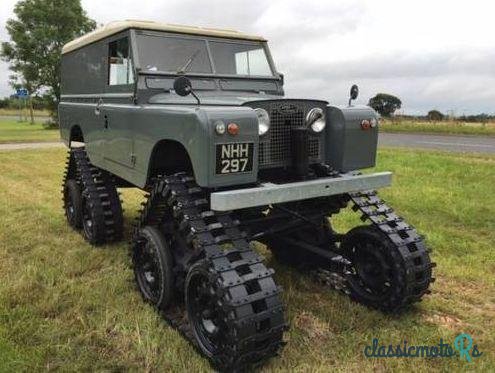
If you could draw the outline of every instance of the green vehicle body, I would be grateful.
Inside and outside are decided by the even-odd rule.
[[[378,196],[375,189],[391,185],[391,172],[359,173],[363,169],[375,166],[378,135],[378,117],[370,107],[350,105],[359,92],[357,86],[351,87],[349,105],[341,108],[322,100],[287,98],[284,93],[284,77],[276,69],[265,39],[232,31],[166,25],[149,22],[126,21],[106,26],[63,47],[61,68],[62,92],[59,110],[61,136],[69,149],[63,181],[63,205],[68,224],[94,246],[119,241],[124,237],[124,217],[117,187],[136,187],[147,191],[131,233],[131,257],[136,283],[144,300],[160,310],[165,319],[206,356],[218,371],[244,371],[277,354],[284,344],[283,336],[287,326],[281,294],[272,269],[266,267],[252,242],[265,244],[275,260],[293,266],[325,286],[337,290],[367,307],[395,313],[422,299],[432,282],[432,264],[423,237]],[[333,229],[331,219],[348,206],[366,223],[343,233]]]
[[[68,145],[73,141],[83,141],[92,164],[110,172],[124,182],[143,189],[157,173],[171,173],[186,170],[192,172],[198,184],[203,187],[214,188],[246,185],[259,182],[259,172],[262,168],[258,162],[261,139],[258,133],[258,123],[254,107],[274,103],[297,104],[320,107],[326,111],[326,128],[320,135],[320,162],[324,162],[340,172],[345,172],[373,166],[375,161],[378,128],[362,131],[361,122],[377,116],[369,107],[336,108],[321,100],[292,100],[284,97],[283,75],[276,71],[266,41],[214,36],[129,28],[62,53],[62,92],[59,110],[62,140]],[[209,43],[221,40],[244,43],[258,43],[264,48],[273,75],[261,77],[245,77],[222,75],[213,72],[209,74],[185,73],[191,80],[200,103],[191,95],[184,97],[177,95],[172,89],[174,79],[178,74],[173,72],[147,71],[139,64],[143,57],[139,52],[139,36],[144,33],[163,38],[175,37],[204,40]],[[216,144],[239,143],[253,143],[253,166],[251,171],[218,175],[215,169]],[[128,41],[133,80],[129,84],[109,85],[109,44],[124,38]],[[233,136],[228,134],[218,135],[215,131],[215,124],[219,121],[239,124],[239,135]],[[290,167],[289,160],[286,164],[277,166]]]

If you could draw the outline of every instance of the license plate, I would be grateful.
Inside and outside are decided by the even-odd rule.
[[[216,144],[216,174],[228,174],[248,172],[252,171],[253,167],[253,163],[254,143],[230,143],[228,144]]]

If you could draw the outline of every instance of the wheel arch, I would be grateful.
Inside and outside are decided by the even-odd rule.
[[[74,141],[77,142],[84,142],[84,137],[82,129],[79,125],[75,124],[76,125],[72,125],[70,129],[69,140],[69,144]]]
[[[148,165],[148,171],[146,183],[148,186],[152,178],[159,175],[167,175],[179,172],[187,172],[194,176],[194,171],[191,159],[185,146],[181,142],[174,140],[164,139],[157,142],[152,149]]]

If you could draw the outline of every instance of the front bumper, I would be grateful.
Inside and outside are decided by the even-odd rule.
[[[302,200],[341,194],[344,193],[376,189],[391,185],[392,172],[381,172],[372,174],[360,175],[344,174],[338,177],[328,178],[284,184],[278,184],[266,183],[258,187],[217,192],[211,194],[211,209],[217,211],[225,211]]]

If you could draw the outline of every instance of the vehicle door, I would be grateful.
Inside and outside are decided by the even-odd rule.
[[[125,35],[119,35],[109,40],[108,47],[108,66],[107,87],[106,92],[100,100],[98,107],[101,123],[104,129],[105,136],[104,153],[104,157],[110,171],[117,170],[122,167],[133,168],[135,160],[133,152],[133,132],[132,123],[136,107],[133,102],[134,76],[134,72],[130,49],[129,36]]]

